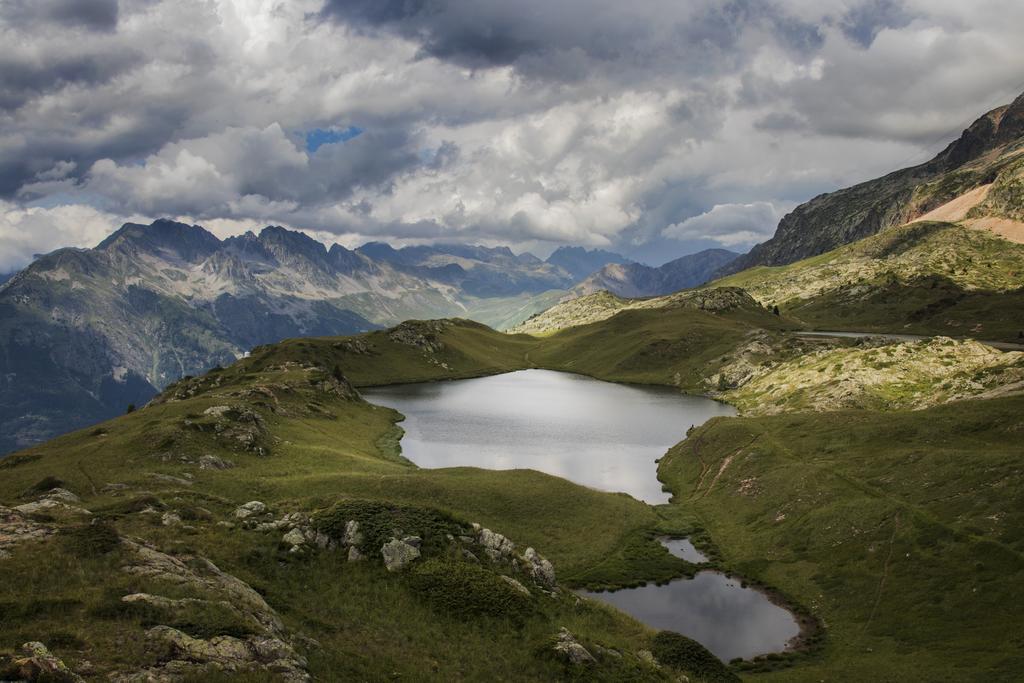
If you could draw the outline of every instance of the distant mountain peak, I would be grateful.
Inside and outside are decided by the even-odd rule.
[[[196,261],[207,257],[221,246],[221,242],[218,238],[201,226],[188,224],[161,218],[148,225],[133,223],[126,223],[96,246],[96,250],[109,251],[121,248],[136,249],[151,253],[163,255],[173,254],[187,261]]]

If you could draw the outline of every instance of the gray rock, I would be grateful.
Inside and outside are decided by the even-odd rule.
[[[177,525],[181,523],[182,519],[178,514],[172,511],[168,511],[163,513],[161,521],[164,526],[172,526]]]
[[[418,536],[406,536],[401,541],[418,549],[419,549],[422,543],[422,539]]]
[[[4,661],[0,660],[0,664],[8,672],[5,681],[9,675],[13,680],[32,681],[58,681],[66,683],[77,683],[85,680],[70,670],[61,659],[52,654],[42,642],[31,641],[21,645],[19,656],[8,658]]]
[[[234,512],[235,518],[244,519],[257,515],[261,515],[267,512],[267,508],[266,504],[260,501],[251,501],[238,507]]]
[[[302,531],[298,528],[295,528],[285,534],[282,540],[286,543],[293,546],[300,546],[306,543],[306,538]]]
[[[569,662],[576,665],[591,663],[596,661],[589,651],[579,643],[571,633],[563,627],[559,631],[553,650],[554,648],[555,653]]]
[[[355,546],[350,546],[348,550],[348,554],[347,558],[349,562],[354,562],[363,560],[364,556],[362,552]]]
[[[343,545],[350,546],[358,546],[362,544],[363,540],[363,535],[359,530],[359,522],[355,520],[349,520],[346,524],[345,531],[342,540]]]
[[[82,501],[78,496],[69,490],[60,487],[49,490],[40,497],[42,499],[53,500],[66,503],[78,503]]]
[[[77,515],[87,516],[92,514],[89,510],[52,499],[43,499],[38,501],[17,506],[13,509],[23,514],[27,514],[61,512]]]
[[[478,530],[478,540],[492,558],[497,559],[511,555],[515,548],[514,543],[506,537],[501,534],[497,533],[485,528]]]
[[[224,470],[233,468],[235,466],[233,462],[213,455],[204,455],[199,458],[199,469],[204,470]]]
[[[384,560],[385,568],[390,572],[400,571],[413,561],[421,556],[418,548],[396,539],[393,539],[383,545],[381,551]]]
[[[522,558],[524,562],[527,573],[538,582],[549,587],[554,587],[556,584],[555,570],[551,562],[544,558],[531,547],[528,547],[524,553]]]

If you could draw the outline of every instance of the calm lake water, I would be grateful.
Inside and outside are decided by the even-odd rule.
[[[662,538],[658,540],[673,556],[678,557],[694,564],[703,563],[707,561],[707,557],[697,550],[690,540],[686,538]]]
[[[613,384],[577,375],[543,370],[527,370],[483,378],[371,388],[361,391],[366,400],[396,409],[405,415],[402,454],[420,467],[472,466],[493,469],[532,468],[598,489],[624,492],[654,505],[669,500],[656,477],[656,459],[685,437],[686,430],[713,417],[736,414],[732,407],[708,399],[681,395],[674,389]],[[703,571],[693,579],[603,593],[582,593],[617,607],[654,628],[672,630],[693,638],[724,660],[783,650],[800,629],[789,612],[771,603],[764,594],[747,588],[717,572]],[[673,554],[695,563],[706,560],[687,539],[665,539],[661,542]]]
[[[783,651],[789,641],[799,633],[799,626],[791,613],[769,601],[763,593],[741,586],[738,580],[729,578],[720,572],[702,571],[692,579],[676,580],[662,586],[651,584],[642,587],[608,592],[583,592],[579,594],[604,602],[624,611],[653,628],[678,632],[699,642],[725,662],[737,657],[749,659],[757,655]]]
[[[526,370],[494,376],[463,380],[400,385],[363,389],[362,394],[369,401],[394,408],[405,415],[402,454],[420,467],[472,466],[491,469],[532,468],[601,490],[622,491],[651,504],[666,503],[670,497],[656,477],[656,460],[683,438],[691,425],[698,425],[715,416],[736,414],[733,407],[704,398],[683,395],[671,388],[614,384],[572,374],[541,370]]]

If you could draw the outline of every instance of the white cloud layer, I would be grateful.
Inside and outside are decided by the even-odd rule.
[[[5,219],[0,224],[0,269],[24,265],[34,253],[100,236],[130,217],[189,216],[224,233],[278,222],[352,244],[366,238],[399,241],[460,240],[549,248],[561,243],[604,246],[657,261],[716,244],[742,249],[770,235],[779,211],[816,194],[928,158],[976,116],[1024,91],[1024,51],[1019,50],[1024,4],[1016,0],[819,0],[650,2],[628,5],[610,0],[506,1],[262,0],[13,0],[0,6],[0,191]],[[310,130],[361,130],[352,139],[306,147]]]

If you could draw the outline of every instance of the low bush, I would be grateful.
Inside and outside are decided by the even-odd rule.
[[[443,560],[434,558],[414,567],[408,575],[409,584],[418,595],[437,611],[455,618],[470,616],[506,617],[519,624],[528,616],[532,609],[531,599],[514,588],[496,574],[474,563]]]
[[[655,636],[652,647],[652,652],[659,663],[676,668],[709,683],[739,683],[739,677],[702,645],[693,640],[674,632],[662,631]]]

